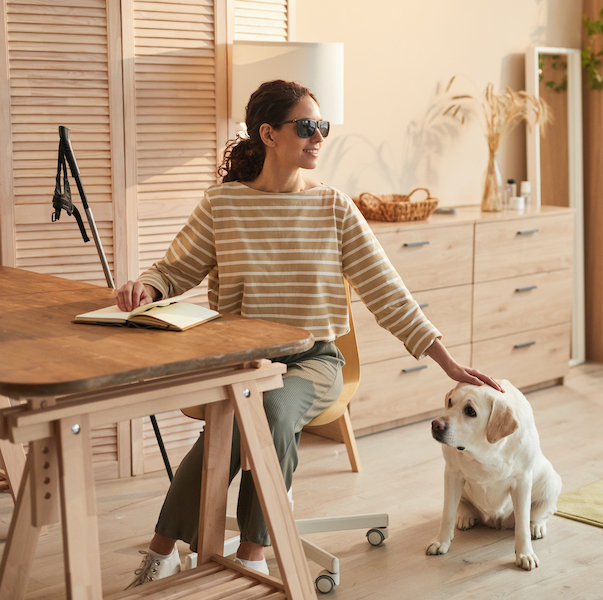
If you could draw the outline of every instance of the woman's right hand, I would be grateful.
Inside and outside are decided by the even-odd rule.
[[[144,305],[154,302],[156,298],[159,294],[156,289],[149,285],[138,282],[129,281],[117,291],[116,299],[116,303],[119,309],[123,311],[129,312],[138,307]]]

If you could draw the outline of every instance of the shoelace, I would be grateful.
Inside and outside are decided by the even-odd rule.
[[[157,573],[157,568],[160,564],[160,560],[151,556],[148,552],[139,549],[139,553],[145,555],[143,562],[139,568],[135,572],[136,578],[125,590],[139,586],[154,579],[153,575]]]

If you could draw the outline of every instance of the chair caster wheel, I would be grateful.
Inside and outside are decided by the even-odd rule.
[[[316,579],[315,582],[316,589],[320,592],[324,594],[331,592],[334,588],[339,582],[339,574],[328,572],[330,571],[322,570]]]
[[[387,528],[377,529],[379,528],[373,528],[368,531],[366,535],[368,541],[371,545],[376,547],[381,545],[388,536],[387,533]]]

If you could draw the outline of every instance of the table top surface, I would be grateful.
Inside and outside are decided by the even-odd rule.
[[[115,290],[13,268],[0,266],[0,394],[15,398],[63,395],[171,375],[189,374],[200,370],[232,366],[256,359],[277,357],[304,351],[314,344],[313,336],[305,330],[264,320],[225,315],[184,332],[72,323],[73,318],[79,314],[114,304]]]

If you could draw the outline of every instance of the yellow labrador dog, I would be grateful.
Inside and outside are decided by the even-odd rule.
[[[506,380],[500,383],[506,393],[501,393],[486,385],[459,384],[446,395],[446,412],[432,422],[432,436],[443,445],[443,454],[446,462],[445,477],[444,510],[438,536],[425,548],[428,555],[446,554],[454,536],[454,525],[464,531],[479,523],[498,528],[515,528],[516,565],[526,570],[533,570],[539,563],[530,540],[545,537],[547,519],[555,512],[557,499],[561,490],[561,479],[542,453],[531,407],[524,395]]]

